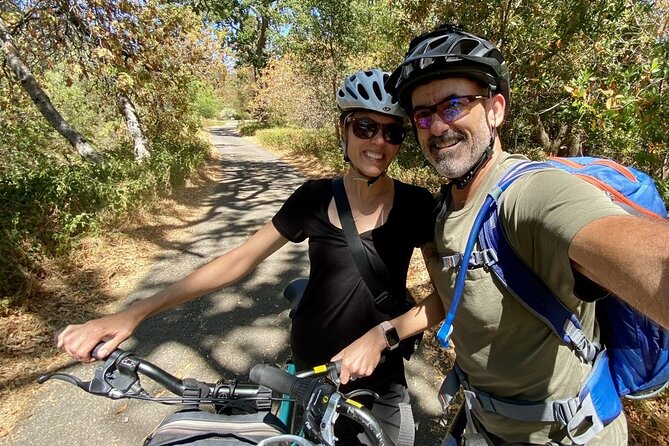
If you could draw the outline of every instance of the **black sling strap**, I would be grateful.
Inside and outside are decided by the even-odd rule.
[[[342,177],[333,178],[333,194],[342,228],[356,265],[360,272],[364,282],[372,294],[375,305],[383,312],[390,313],[393,305],[402,305],[398,302],[393,302],[388,291],[381,283],[378,278],[373,272],[353,218]],[[422,339],[423,334],[421,333],[401,341],[400,350],[403,357],[408,360],[416,350]],[[414,427],[413,422],[409,423],[401,422],[399,445],[413,445],[414,433]],[[414,302],[407,302],[412,307]],[[411,420],[413,420],[411,412],[409,413]],[[406,411],[406,408],[400,410]]]
[[[372,294],[376,306],[385,305],[389,294],[386,288],[382,286],[377,277],[373,272],[353,218],[349,203],[344,186],[343,177],[337,177],[333,179],[333,193],[337,210],[344,234],[349,245],[355,262],[365,283]]]

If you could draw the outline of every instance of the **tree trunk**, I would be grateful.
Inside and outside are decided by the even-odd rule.
[[[259,23],[258,25],[259,29],[256,44],[253,64],[254,68],[254,73],[257,79],[260,75],[260,71],[265,65],[266,61],[264,52],[267,40],[267,33],[269,26],[269,21],[264,12],[258,19]]]
[[[337,79],[335,75],[331,76],[331,81],[330,86],[332,91],[332,95],[329,97],[336,97],[336,96],[339,86]],[[338,141],[342,138],[342,135],[340,131],[339,117],[339,113],[337,113],[337,117],[334,123],[334,127],[336,136]]]
[[[5,22],[0,17],[0,42],[2,45],[2,51],[8,65],[14,74],[21,83],[24,89],[40,112],[47,120],[77,151],[84,159],[91,162],[98,163],[103,161],[102,157],[83,136],[68,124],[51,102],[49,97],[39,85],[27,66],[23,63],[13,42],[13,38],[7,29]]]
[[[150,156],[150,152],[147,148],[147,142],[140,125],[135,106],[127,96],[121,94],[117,94],[117,103],[125,119],[128,130],[133,140],[134,148],[135,160],[140,161]]]
[[[565,125],[561,125],[558,133],[553,139],[548,133],[543,123],[539,114],[537,112],[536,116],[538,141],[548,156],[569,156],[568,153],[569,149],[563,142],[569,128]]]

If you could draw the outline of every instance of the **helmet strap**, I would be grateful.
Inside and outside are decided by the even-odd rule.
[[[349,163],[351,161],[350,160],[347,153],[347,142],[344,137],[343,134],[339,144],[345,162]]]
[[[356,178],[357,177],[353,177],[354,180],[363,181],[364,179],[367,183],[367,186],[370,187],[377,181],[381,178],[386,175],[386,171],[385,170],[379,175],[374,177],[370,177],[364,174],[349,160],[348,161],[349,164],[353,169],[360,177]]]
[[[462,176],[458,178],[452,179],[452,181],[455,185],[457,189],[462,189],[466,187],[468,183],[472,180],[475,174],[485,163],[492,155],[493,151],[493,146],[494,136],[489,145],[475,164],[469,171]]]

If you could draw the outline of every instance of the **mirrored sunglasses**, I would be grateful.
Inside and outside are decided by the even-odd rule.
[[[467,95],[463,96],[449,97],[434,105],[430,106],[420,106],[415,108],[412,114],[412,118],[417,127],[421,129],[429,129],[433,121],[433,117],[436,113],[444,123],[449,124],[458,119],[465,109],[468,104],[477,100],[484,99],[488,97],[487,95]]]
[[[402,143],[406,135],[407,130],[400,123],[391,123],[385,124],[379,123],[370,118],[364,117],[360,118],[349,118],[348,120],[351,124],[352,131],[355,136],[361,139],[370,139],[374,137],[381,128],[381,130],[383,139],[389,144],[398,145]]]

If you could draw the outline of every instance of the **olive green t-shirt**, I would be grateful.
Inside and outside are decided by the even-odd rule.
[[[556,400],[576,396],[590,369],[538,318],[529,312],[495,280],[488,268],[476,268],[468,272],[461,302],[455,318],[452,337],[459,365],[468,377],[470,383],[482,391],[501,397],[532,401]],[[587,224],[603,217],[626,214],[600,190],[568,173],[557,169],[547,169],[526,174],[514,182],[505,193],[499,213],[500,222],[510,244],[523,260],[549,287],[558,298],[578,316],[586,336],[597,341],[599,337],[594,320],[594,305],[581,300],[573,294],[575,280],[568,255],[569,244],[577,232]],[[437,222],[435,236],[439,258],[431,259],[428,266],[446,309],[450,306],[458,268],[444,268],[441,257],[463,252],[475,217],[487,194],[510,166],[526,158],[522,156],[502,153],[473,198],[460,210],[449,210],[450,197],[446,197],[447,210],[443,219]],[[510,443],[531,443],[542,444],[552,441],[571,444],[559,424],[518,422],[490,413],[476,415],[488,431]],[[627,437],[625,418],[621,416],[588,445],[624,445]]]

